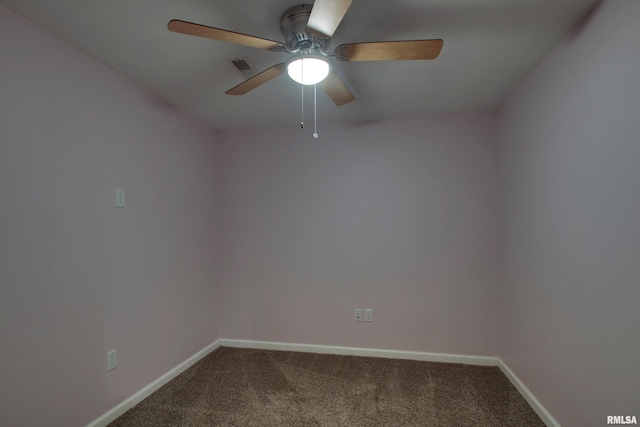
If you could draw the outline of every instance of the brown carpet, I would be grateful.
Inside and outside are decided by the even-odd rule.
[[[109,426],[339,426],[519,426],[545,426],[540,419],[498,368],[405,360],[246,349],[220,348],[210,354],[113,422]]]

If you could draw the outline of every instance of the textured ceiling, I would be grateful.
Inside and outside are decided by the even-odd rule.
[[[355,0],[333,37],[332,46],[352,42],[442,38],[445,45],[438,59],[431,61],[356,62],[349,63],[334,61],[335,68],[357,98],[354,102],[337,108],[322,90],[318,90],[318,122],[375,120],[440,113],[485,110],[497,107],[505,98],[594,4],[595,0],[399,0]],[[167,27],[168,20],[179,19],[280,41],[284,41],[279,28],[280,17],[285,10],[302,2],[287,0],[180,0],[0,0],[7,7],[133,80],[180,108],[218,129],[228,129],[283,124],[298,125],[301,117],[301,88],[285,74],[243,96],[228,96],[225,91],[243,81],[244,77],[229,62],[237,57],[246,57],[257,72],[288,59],[288,55],[170,32]],[[313,89],[309,87],[305,93],[306,120],[311,122]]]

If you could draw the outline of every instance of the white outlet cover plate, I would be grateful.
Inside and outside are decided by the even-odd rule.
[[[373,320],[373,310],[371,309],[365,309],[365,321],[368,322],[372,322]]]
[[[107,371],[111,371],[117,367],[117,354],[115,349],[110,351],[107,354]]]
[[[116,189],[116,207],[125,207],[125,193],[123,189],[118,189],[120,188]]]

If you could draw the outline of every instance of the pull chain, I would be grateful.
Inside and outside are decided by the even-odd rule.
[[[313,137],[317,139],[318,138],[317,127],[317,85],[314,85],[314,130]]]
[[[301,87],[301,128],[304,128],[304,85],[300,85]]]

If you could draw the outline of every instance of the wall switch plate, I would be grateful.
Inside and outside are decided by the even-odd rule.
[[[125,207],[125,193],[123,189],[116,189],[116,207]]]
[[[358,322],[362,321],[362,309],[358,309],[356,308],[354,312],[354,319],[357,323]]]
[[[373,320],[373,309],[365,309],[365,321],[368,322],[372,322]]]
[[[115,349],[110,351],[107,354],[107,371],[110,371],[116,368],[117,364],[117,354]]]

